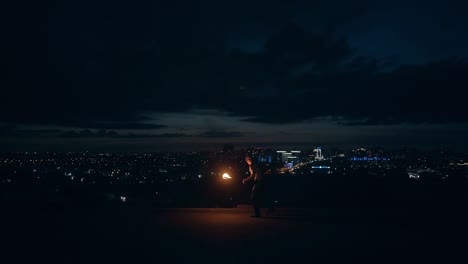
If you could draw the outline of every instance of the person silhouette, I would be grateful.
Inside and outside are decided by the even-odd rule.
[[[251,181],[254,181],[254,184],[252,188],[250,199],[254,209],[254,215],[251,217],[260,217],[261,213],[260,208],[262,201],[266,200],[265,179],[264,180],[265,172],[258,164],[254,162],[250,156],[246,156],[245,161],[249,168],[249,176],[243,179],[241,183],[246,184]],[[274,212],[273,204],[269,203],[268,213]]]

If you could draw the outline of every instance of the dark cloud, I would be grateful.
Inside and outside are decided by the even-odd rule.
[[[276,124],[297,122],[329,116],[349,120],[341,123],[346,124],[388,125],[403,123],[467,123],[468,119],[462,107],[468,81],[468,65],[465,60],[447,60],[423,65],[401,66],[392,71],[382,71],[378,60],[354,58],[349,63],[333,64],[336,68],[319,73],[308,72],[296,77],[280,81],[277,89],[283,92],[275,96],[251,98],[248,107],[236,109],[240,115],[249,116],[245,121]]]
[[[42,136],[53,135],[61,131],[57,129],[35,129],[31,130],[21,129],[22,130],[17,130],[14,132],[18,135],[23,136]]]
[[[170,133],[152,134],[140,134],[128,133],[130,134],[122,135],[121,136],[121,137],[128,138],[179,138],[192,137],[192,135],[181,133]]]
[[[454,5],[448,3],[442,7],[434,1],[413,1],[409,7],[401,1],[265,1],[166,1],[120,2],[106,1],[80,1],[9,3],[0,15],[3,25],[12,25],[5,28],[0,45],[2,95],[0,99],[0,122],[18,126],[34,125],[45,130],[27,133],[68,137],[123,137],[119,130],[152,130],[161,129],[161,133],[135,133],[127,137],[181,137],[190,135],[165,133],[166,124],[154,124],[148,117],[155,113],[180,113],[195,109],[214,109],[251,123],[284,124],[315,121],[325,117],[344,126],[377,126],[403,124],[468,123],[468,115],[463,107],[468,85],[468,67],[465,48],[468,38],[463,30],[467,20],[460,12],[466,4]],[[237,133],[207,127],[205,133],[188,132],[194,137],[239,137],[244,135],[242,126]],[[89,130],[77,131],[46,131],[49,126],[55,126]],[[16,129],[0,129],[1,134],[22,134]],[[425,59],[408,60],[408,54],[414,54]],[[401,61],[421,62],[403,66]]]
[[[228,138],[241,137],[244,135],[240,132],[236,131],[226,132],[228,131],[221,131],[212,130],[204,132],[198,135],[201,137],[214,138]]]
[[[349,54],[350,48],[343,39],[335,40],[331,34],[321,35],[309,34],[293,24],[305,10],[323,18],[329,17],[321,13],[320,9],[332,10],[320,1],[313,2],[260,1],[253,3],[246,1],[220,3],[216,1],[186,2],[182,5],[159,1],[127,4],[111,1],[68,3],[46,2],[40,4],[18,5],[10,2],[10,12],[3,17],[15,28],[9,28],[5,35],[3,63],[7,69],[3,85],[7,90],[0,107],[0,121],[19,124],[56,125],[73,127],[115,129],[130,127],[143,121],[141,113],[147,111],[163,112],[188,110],[194,107],[227,110],[239,113],[238,105],[255,95],[271,95],[284,88],[281,83],[287,81],[289,72],[309,67],[315,70],[322,67],[330,67]],[[248,42],[251,38],[243,33],[250,28],[265,32],[261,53],[251,54],[241,50],[235,50],[234,42]],[[334,19],[339,20],[350,15],[338,14]],[[353,11],[362,3],[349,6]],[[242,86],[249,87],[243,94],[240,90]],[[115,124],[106,126],[101,124],[111,122]]]
[[[119,133],[115,131],[109,130],[101,130],[94,132],[90,130],[82,130],[78,131],[65,131],[60,134],[59,137],[70,138],[170,138],[187,137],[191,136],[186,134],[180,133],[169,133],[153,134],[131,133]]]
[[[7,125],[0,125],[0,135],[7,135],[13,131],[14,131],[16,127],[15,126]]]
[[[118,133],[114,131],[99,130],[98,132],[94,132],[90,130],[86,129],[87,130],[73,131],[64,131],[60,133],[59,137],[68,138],[82,138],[101,137],[117,137]]]
[[[352,121],[338,122],[338,124],[348,126],[378,126],[393,125],[397,125],[402,124],[402,121],[400,120],[389,120],[381,119],[377,120],[365,119],[367,120]]]
[[[95,129],[118,129],[137,130],[156,129],[160,129],[168,126],[158,124],[140,123],[113,123],[109,122],[103,123],[99,123],[94,123],[72,124],[70,124],[70,126],[77,127],[83,127]]]
[[[5,125],[6,126],[0,126],[0,136],[16,137],[47,136],[56,135],[61,130],[53,129],[20,129],[16,128],[18,127]]]

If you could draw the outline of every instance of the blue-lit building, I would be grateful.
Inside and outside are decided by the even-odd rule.
[[[269,163],[269,164],[278,162],[279,160],[276,154],[276,151],[271,149],[255,148],[253,148],[248,150],[248,154],[255,160],[259,163]]]

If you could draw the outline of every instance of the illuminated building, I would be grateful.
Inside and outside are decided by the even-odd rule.
[[[277,160],[274,154],[274,150],[270,149],[265,149],[261,148],[257,147],[259,148],[253,148],[248,150],[248,154],[255,160],[259,163],[270,163],[277,162]]]
[[[321,147],[316,147],[318,148],[314,149],[314,153],[316,153],[315,158],[315,160],[323,160],[324,158],[322,154]]]
[[[300,154],[301,152],[297,150],[294,150],[289,152],[282,150],[277,151],[277,152],[281,161],[281,162],[289,164],[289,163],[296,164],[299,162],[300,158]]]

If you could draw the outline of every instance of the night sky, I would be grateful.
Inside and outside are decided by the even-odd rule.
[[[166,151],[220,149],[223,143],[233,143],[237,146],[250,146],[311,148],[318,145],[342,147],[363,146],[434,148],[445,147],[466,150],[468,146],[468,123],[467,97],[468,81],[468,1],[373,1],[312,1],[237,0],[233,1],[93,1],[11,1],[0,8],[1,42],[0,151],[63,151],[74,150],[109,151]]]

